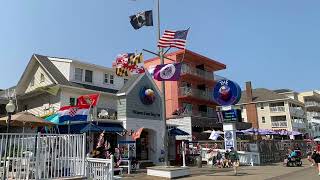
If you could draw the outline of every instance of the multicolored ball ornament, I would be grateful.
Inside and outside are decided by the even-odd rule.
[[[142,103],[146,105],[150,105],[153,104],[154,100],[155,102],[155,94],[153,90],[149,88],[143,87],[142,89],[141,87],[140,94],[140,99]]]

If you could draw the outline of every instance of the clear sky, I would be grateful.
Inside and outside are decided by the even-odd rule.
[[[187,48],[194,51],[226,64],[227,69],[218,73],[234,80],[242,86],[245,81],[251,80],[254,87],[263,87],[272,89],[283,88],[290,88],[298,91],[320,89],[320,53],[319,49],[320,35],[320,0],[314,0],[270,0],[266,1],[250,0],[161,0],[161,23],[162,29],[185,29],[190,27]],[[67,57],[110,67],[117,53],[139,51],[144,48],[156,51],[157,36],[155,27],[144,27],[139,30],[134,30],[129,23],[129,16],[143,10],[155,9],[155,0],[56,0],[30,0],[26,1],[16,0],[0,0],[0,89],[15,85],[18,81],[33,53],[59,57]],[[146,58],[152,57],[146,54]]]

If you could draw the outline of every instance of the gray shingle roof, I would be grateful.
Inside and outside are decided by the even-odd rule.
[[[288,99],[288,97],[284,95],[280,94],[277,93],[271,90],[270,90],[263,88],[252,89],[253,97],[253,102],[267,101],[281,99]],[[238,104],[242,104],[247,103],[246,91],[242,91],[241,99],[240,100]]]
[[[130,87],[134,85],[135,83],[139,78],[140,77],[144,75],[145,74],[135,74],[137,75],[132,75],[124,85],[118,92],[119,94],[124,93],[126,93],[130,88]]]
[[[71,86],[81,88],[92,90],[103,92],[112,93],[114,94],[118,92],[118,90],[106,88],[95,86],[90,85],[86,84],[71,82],[70,81],[71,85]]]
[[[278,89],[276,90],[273,91],[277,93],[281,93],[294,92],[292,90],[288,89]]]
[[[49,72],[58,83],[58,84],[63,85],[71,86],[69,85],[71,85],[69,81],[63,75],[58,69],[48,58],[48,57],[36,54],[34,54],[34,55],[39,62],[40,63],[41,63],[46,70],[49,71]]]

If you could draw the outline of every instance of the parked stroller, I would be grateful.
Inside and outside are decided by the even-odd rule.
[[[300,150],[294,150],[294,152],[290,154],[287,158],[286,165],[287,167],[291,167],[298,166],[298,167],[302,166],[302,160],[301,162],[302,154]]]

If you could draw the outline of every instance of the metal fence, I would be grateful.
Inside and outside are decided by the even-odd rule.
[[[5,179],[56,179],[70,177],[81,177],[85,176],[85,134],[28,134],[8,133],[10,134],[0,133],[0,174],[1,178],[5,177]]]

